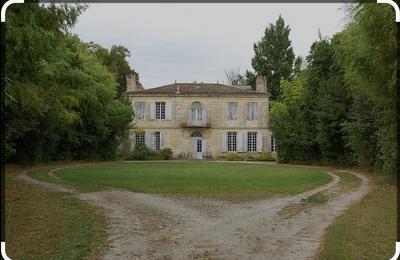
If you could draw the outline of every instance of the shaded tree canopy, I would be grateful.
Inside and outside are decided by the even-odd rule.
[[[387,173],[394,173],[396,169],[396,119],[396,70],[398,61],[396,54],[396,26],[394,22],[394,13],[391,7],[382,7],[375,4],[360,4],[349,11],[350,21],[346,28],[331,39],[321,39],[312,45],[305,68],[300,67],[300,61],[296,60],[293,81],[281,80],[282,96],[280,100],[272,103],[270,124],[277,140],[279,160],[285,162],[337,164],[354,165],[371,168]]]
[[[70,34],[68,30],[76,21],[79,14],[86,8],[80,5],[55,4],[43,5],[30,3],[22,5],[12,5],[7,12],[6,35],[6,79],[4,104],[5,150],[6,160],[31,162],[38,161],[73,159],[106,159],[113,158],[120,139],[128,133],[133,115],[132,109],[126,101],[117,98],[117,83],[113,75],[95,55],[86,50],[86,45],[76,36]]]

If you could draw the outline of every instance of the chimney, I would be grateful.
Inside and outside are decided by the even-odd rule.
[[[256,92],[267,93],[267,78],[264,76],[257,76],[256,81]]]
[[[141,90],[137,85],[137,79],[136,74],[129,74],[127,75],[126,76],[127,87],[126,91],[129,92],[133,91],[137,91]]]

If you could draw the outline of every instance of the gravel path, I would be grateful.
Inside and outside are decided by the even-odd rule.
[[[110,190],[87,193],[79,193],[73,189],[60,185],[42,182],[29,177],[26,171],[18,176],[29,182],[51,189],[72,193],[90,204],[103,208],[110,221],[108,229],[110,248],[103,259],[313,259],[322,241],[325,229],[339,215],[352,204],[360,199],[368,190],[368,178],[353,172],[362,180],[360,186],[355,189],[344,192],[340,190],[340,177],[330,172],[332,181],[313,190],[289,197],[267,199],[235,203],[221,200],[198,198],[176,198],[132,192],[124,190]],[[329,194],[330,198],[326,204],[316,206],[298,207],[296,212],[290,216],[285,217],[281,214],[285,209],[301,205],[301,199],[320,192]]]

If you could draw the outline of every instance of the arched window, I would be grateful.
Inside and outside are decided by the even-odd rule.
[[[202,137],[202,134],[198,131],[194,131],[193,133],[192,131],[191,137]]]
[[[191,110],[192,120],[196,121],[199,120],[199,121],[203,119],[202,118],[203,112],[201,103],[196,101],[197,102],[193,102],[191,106]]]

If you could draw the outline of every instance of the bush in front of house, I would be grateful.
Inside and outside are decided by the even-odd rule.
[[[228,161],[276,161],[276,158],[275,158],[269,153],[254,154],[250,153],[241,154],[235,153],[231,153],[233,154],[229,154],[224,158]]]
[[[127,159],[130,160],[172,160],[173,158],[173,154],[171,149],[169,148],[162,149],[158,151],[154,151],[149,149],[144,145],[137,145],[134,151],[132,151]]]
[[[243,157],[240,155],[236,153],[231,153],[233,154],[229,154],[226,156],[226,160],[229,161],[243,161]]]
[[[155,154],[155,159],[158,160],[172,160],[173,158],[173,154],[171,149],[169,148],[166,148],[162,149],[160,151],[156,151]]]
[[[255,159],[257,161],[276,161],[276,158],[272,156],[272,154],[268,152],[265,153],[259,154],[258,154]]]
[[[155,158],[155,152],[149,149],[144,145],[137,145],[134,151],[132,151],[127,159],[130,160],[154,160]]]

